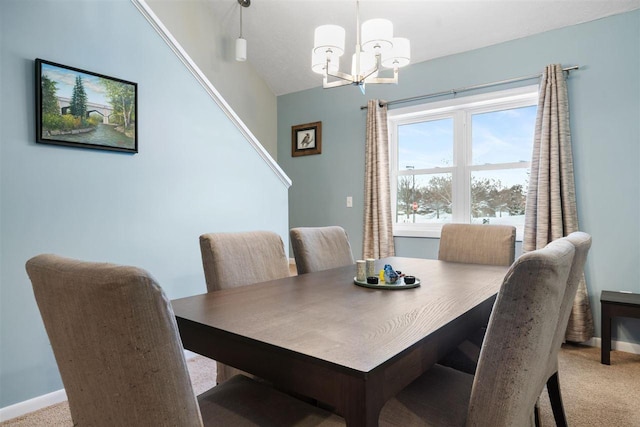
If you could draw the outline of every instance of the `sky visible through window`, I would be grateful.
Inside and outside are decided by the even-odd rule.
[[[531,161],[534,128],[537,106],[519,108],[478,114],[474,114],[472,120],[472,165],[478,165],[492,163],[523,162]]]
[[[476,114],[472,116],[472,154],[471,165],[477,165],[531,161],[536,111],[536,105],[518,108]],[[398,126],[398,170],[415,169],[423,169],[453,166],[453,119],[446,118]],[[522,171],[503,171],[499,174],[503,185],[511,185],[522,182]]]
[[[398,150],[398,170],[402,170],[407,169],[407,166],[412,166],[416,169],[424,169],[438,167],[447,167],[453,165],[453,119],[448,118],[438,120],[428,121],[399,126],[398,129],[398,139],[399,143]]]

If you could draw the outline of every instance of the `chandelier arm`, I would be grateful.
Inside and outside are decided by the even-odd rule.
[[[378,71],[379,71],[379,67],[376,63],[376,65],[369,70],[368,70],[363,73],[362,74],[362,78],[359,80],[363,81],[368,78],[373,74]],[[370,79],[369,82],[373,81],[375,78],[374,79]]]
[[[394,76],[392,77],[377,77],[369,80],[368,83],[381,84],[397,84],[398,82],[399,73],[398,68],[393,68]]]
[[[323,79],[323,88],[332,88],[344,86],[354,84],[356,84],[351,81],[345,80],[338,80],[330,82],[329,83],[328,78],[326,75]]]
[[[346,84],[355,83],[357,82],[356,76],[353,76],[349,74],[345,73],[342,72],[338,70],[330,72],[329,72],[327,68],[326,72],[326,76],[329,76],[337,78],[343,80],[347,82]]]
[[[367,83],[374,84],[397,84],[398,82],[397,73],[394,77],[390,77],[382,78],[379,77],[367,80]]]

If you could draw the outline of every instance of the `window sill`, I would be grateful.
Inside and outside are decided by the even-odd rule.
[[[394,237],[430,238],[435,238],[439,239],[441,236],[441,229],[443,224],[400,224],[396,223],[393,227],[393,233]]]
[[[433,238],[440,239],[441,235],[441,225],[435,226],[401,226],[395,225],[393,231],[393,236],[396,237],[421,238]],[[522,242],[523,238],[523,230],[516,226],[516,242]]]

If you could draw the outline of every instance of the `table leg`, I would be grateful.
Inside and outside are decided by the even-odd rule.
[[[338,403],[337,412],[344,417],[348,427],[377,427],[378,425],[380,412],[384,403],[381,393],[383,386],[380,375],[371,374],[367,380],[353,378],[342,384],[343,388],[346,392],[343,396],[344,400]]]
[[[601,323],[601,363],[603,364],[610,365],[611,337],[611,316],[609,304],[603,303],[601,305],[601,314],[602,318]]]
[[[347,411],[344,416],[346,423],[347,427],[378,427],[380,410],[381,408],[376,409],[378,410],[370,410],[362,411],[361,409],[354,413],[348,410]]]

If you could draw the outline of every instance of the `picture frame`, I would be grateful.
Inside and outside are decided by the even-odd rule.
[[[292,127],[292,157],[304,156],[308,155],[321,154],[322,142],[322,122],[315,122],[293,126]]]
[[[37,58],[35,62],[36,124],[36,143],[125,152],[138,153],[138,125],[137,120],[138,102],[137,83]]]

